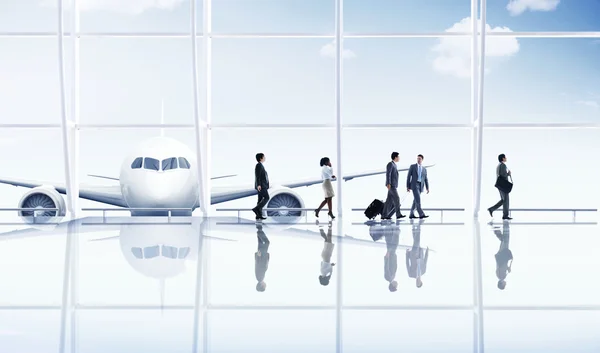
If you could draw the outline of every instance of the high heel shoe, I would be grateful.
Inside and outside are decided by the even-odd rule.
[[[327,214],[333,219],[331,220],[335,219],[335,217],[332,213]]]
[[[320,210],[316,209],[314,210],[315,214],[315,217],[318,218],[319,216],[319,214]]]

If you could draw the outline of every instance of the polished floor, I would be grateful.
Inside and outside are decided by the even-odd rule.
[[[253,221],[240,221],[236,218],[176,219],[91,218],[32,228],[15,224],[0,224],[0,342],[1,352],[60,352],[85,353],[124,352],[167,353],[216,352],[358,352],[600,352],[600,228],[595,223],[559,221],[552,223],[484,221],[468,223],[448,217],[393,223],[315,223],[279,224],[266,221],[259,226]]]

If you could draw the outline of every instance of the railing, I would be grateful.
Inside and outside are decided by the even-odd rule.
[[[308,212],[316,210],[313,208],[263,208],[263,211],[302,211],[306,212],[304,216],[306,222],[308,222]],[[237,212],[238,223],[241,217],[241,212],[244,211],[249,212],[253,210],[252,208],[219,208],[215,211],[222,212]],[[326,212],[330,211],[326,208],[322,208],[320,212]]]
[[[545,209],[539,208],[541,209],[531,208],[514,208],[509,210],[509,215],[513,216],[512,215],[512,212],[571,212],[572,214],[572,221],[576,223],[576,216],[577,212],[598,212],[598,209],[584,208],[580,208],[570,209],[566,208],[558,209]]]
[[[188,211],[192,212],[193,210],[190,208],[82,208],[81,211],[102,211],[102,221],[105,222],[106,220],[106,212],[109,211],[167,211],[168,222],[170,222],[172,215],[172,211]]]
[[[424,208],[421,210],[426,211],[435,211],[440,212],[441,222],[443,222],[444,211],[445,212],[463,212],[466,210],[463,208]],[[367,209],[365,208],[352,208],[353,213],[354,212],[363,212]],[[399,210],[404,211],[410,211],[410,208],[402,208]]]
[[[24,211],[54,211],[58,212],[60,210],[57,208],[0,208],[0,211],[15,211],[19,212]],[[32,216],[21,216],[24,217],[32,217],[34,225],[36,222],[37,217],[50,217],[48,216],[36,216],[36,212],[32,212]],[[49,216],[52,217],[57,217],[55,216]]]

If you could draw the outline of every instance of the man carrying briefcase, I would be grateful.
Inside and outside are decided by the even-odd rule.
[[[503,220],[508,220],[513,219],[509,215],[509,194],[512,190],[512,180],[511,171],[507,167],[505,163],[507,159],[504,153],[498,156],[499,163],[496,169],[496,173],[497,179],[495,186],[499,191],[501,198],[501,200],[493,206],[487,209],[488,211],[493,218],[493,212],[503,205]],[[510,176],[511,181],[507,180]]]

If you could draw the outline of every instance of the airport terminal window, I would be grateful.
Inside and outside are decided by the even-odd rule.
[[[162,160],[162,170],[166,170],[177,169],[177,158],[173,157],[169,158]]]
[[[138,169],[142,167],[142,163],[143,159],[142,157],[138,157],[132,162],[131,167],[133,169]]]
[[[190,164],[187,160],[187,159],[183,157],[179,157],[179,167],[182,168],[186,169],[190,169]]]
[[[159,162],[157,159],[151,158],[146,157],[144,160],[144,168],[146,169],[159,171]]]
[[[162,248],[162,254],[163,256],[168,258],[175,259],[177,258],[177,250],[179,250],[175,247],[163,245]]]

